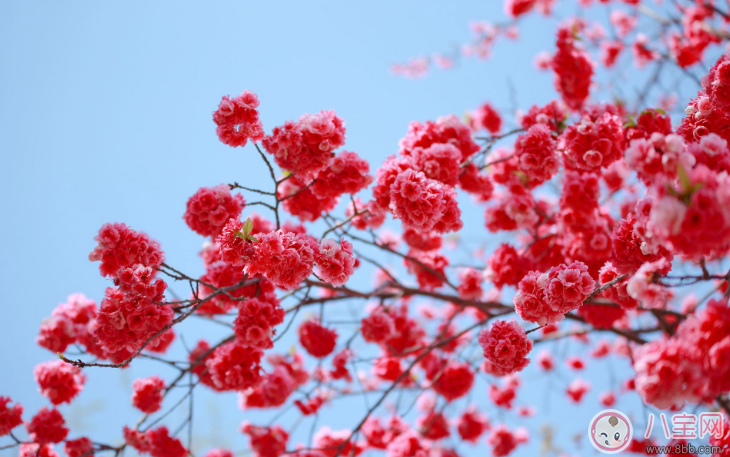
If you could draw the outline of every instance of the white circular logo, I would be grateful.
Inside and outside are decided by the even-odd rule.
[[[629,446],[633,437],[633,428],[631,422],[628,417],[618,410],[608,409],[599,412],[594,416],[589,425],[588,432],[589,439],[594,448],[600,452],[606,454],[614,454],[624,450]]]

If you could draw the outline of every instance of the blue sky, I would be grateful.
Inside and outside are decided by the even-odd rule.
[[[201,273],[198,253],[203,239],[188,229],[181,219],[187,198],[200,187],[236,181],[250,187],[269,187],[268,176],[251,147],[233,149],[218,142],[210,116],[222,96],[249,89],[259,94],[261,115],[266,131],[304,113],[333,108],[347,123],[347,150],[354,150],[376,166],[395,151],[411,120],[428,120],[450,113],[459,115],[487,100],[502,108],[511,107],[510,86],[520,109],[547,102],[554,96],[551,74],[534,72],[531,61],[537,52],[552,49],[554,21],[532,16],[522,23],[520,41],[499,43],[489,61],[464,60],[452,71],[437,71],[422,80],[399,79],[388,72],[390,65],[425,53],[450,51],[470,38],[468,22],[476,19],[505,20],[500,1],[448,1],[356,2],[141,2],[3,2],[0,6],[0,145],[5,173],[0,185],[6,222],[0,225],[0,238],[5,242],[0,280],[5,296],[0,324],[0,391],[25,405],[27,419],[46,401],[37,394],[32,374],[33,366],[54,356],[33,343],[41,320],[70,293],[80,291],[99,302],[109,282],[99,276],[97,266],[86,259],[97,230],[104,222],[121,221],[160,240],[169,262],[185,272]],[[558,428],[557,442],[572,454],[590,454],[572,443],[599,408],[596,397],[613,381],[628,377],[625,359],[608,364],[592,363],[586,374],[595,385],[581,407],[569,406],[562,392],[568,373],[545,381],[535,370],[528,370],[518,403],[548,408],[542,418],[521,423],[513,413],[498,412],[483,398],[477,399],[494,419],[531,428],[533,443],[518,449],[517,455],[534,455],[539,446],[538,432],[543,420]],[[138,418],[128,402],[133,378],[152,374],[157,367],[143,360],[130,370],[89,370],[87,388],[73,405],[61,408],[76,432],[118,442],[121,426]],[[202,391],[196,399],[196,451],[220,444],[242,451],[246,440],[236,431],[241,420],[263,421],[267,414],[238,410],[235,394],[214,396]],[[346,401],[325,410],[320,424],[337,423],[340,428],[357,422],[360,403]],[[483,207],[465,209],[465,239],[484,239]],[[192,320],[185,323],[185,342],[191,346],[202,334],[214,341],[221,330]],[[484,441],[477,447],[460,447],[463,455],[484,455]],[[294,437],[291,444],[307,440],[309,423]],[[581,343],[567,342],[558,350],[576,351]],[[570,0],[559,12],[564,16],[576,7]],[[486,397],[486,384],[475,389],[474,397]],[[640,414],[637,399],[626,404]]]

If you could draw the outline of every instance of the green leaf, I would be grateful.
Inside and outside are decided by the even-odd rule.
[[[690,188],[689,193],[691,194],[697,191],[703,187],[704,185],[704,183],[694,183]]]
[[[243,233],[237,230],[234,231],[234,232],[237,237],[242,239],[246,239],[246,235]]]
[[[679,162],[677,165],[677,172],[678,178],[683,194],[690,194],[692,191],[692,182],[686,170],[682,166]]]
[[[526,174],[518,170],[513,170],[513,173],[517,175],[520,179],[523,185],[526,185],[527,183],[528,178]]]
[[[666,115],[666,113],[663,109],[659,108],[656,108],[655,111],[663,115]]]
[[[628,121],[624,123],[622,127],[625,128],[636,127],[637,125],[632,115],[628,115]]]
[[[582,38],[578,35],[579,29],[579,27],[577,23],[574,23],[573,26],[572,31],[572,35],[574,39],[578,41],[582,41]]]
[[[243,223],[243,231],[244,235],[249,235],[251,232],[253,227],[253,223],[250,217]]]

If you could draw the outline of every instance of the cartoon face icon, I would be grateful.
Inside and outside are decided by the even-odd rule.
[[[610,454],[616,453],[625,449],[629,446],[633,431],[630,420],[622,413],[616,410],[605,410],[600,412],[594,417],[589,426],[589,438],[593,447],[603,453]]]

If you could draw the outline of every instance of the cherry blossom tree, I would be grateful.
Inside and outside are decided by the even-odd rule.
[[[484,101],[462,118],[452,115],[406,125],[397,153],[378,164],[346,148],[346,122],[333,110],[308,113],[269,129],[258,118],[267,103],[250,90],[222,98],[212,116],[219,141],[266,165],[271,181],[268,188],[250,188],[245,182],[205,183],[194,195],[181,196],[184,224],[201,237],[203,275],[184,273],[166,260],[163,234],[149,235],[120,221],[100,226],[89,259],[110,282],[100,303],[74,292],[41,323],[36,342],[49,351],[49,360],[35,367],[34,377],[49,406],[25,412],[21,399],[0,398],[0,449],[17,449],[20,456],[56,456],[60,447],[70,457],[136,452],[157,457],[183,457],[192,453],[192,415],[176,430],[162,424],[169,413],[193,401],[193,391],[238,392],[242,409],[276,411],[275,420],[257,422],[255,413],[240,427],[256,457],[332,457],[384,452],[390,457],[458,456],[454,441],[470,446],[485,442],[494,457],[516,453],[532,436],[495,418],[494,411],[513,410],[522,417],[541,413],[538,408],[513,404],[518,390],[531,384],[519,374],[530,365],[548,377],[560,361],[576,372],[611,353],[628,360],[634,372],[621,390],[600,393],[602,407],[612,407],[620,395],[635,396],[654,410],[720,411],[724,416],[724,435],[709,440],[730,457],[730,305],[730,265],[730,63],[728,26],[730,5],[716,0],[578,0],[576,16],[560,19],[549,50],[535,57],[536,70],[554,74],[555,100],[523,111],[499,109]],[[123,428],[113,443],[75,434],[56,406],[76,400],[98,370],[123,369],[143,358],[176,370],[172,378],[153,371],[134,381],[129,407],[140,411],[140,420]],[[455,68],[461,58],[487,58],[501,39],[519,40],[520,20],[529,15],[552,16],[555,0],[506,0],[507,23],[472,23],[474,38],[455,55],[439,54],[393,66],[394,74],[423,77],[434,67]],[[450,247],[459,246],[465,211],[483,213],[483,238],[498,241],[491,250],[469,252],[468,263],[459,263]],[[183,361],[166,354],[190,325],[192,316],[225,326],[227,338],[196,341]],[[319,424],[319,408],[351,396],[363,396],[366,406],[355,424]],[[632,98],[600,98],[604,92],[622,93],[611,73],[619,69],[647,73],[645,86]],[[559,360],[549,347],[566,338],[586,342],[583,353]],[[566,382],[565,397],[580,403],[592,385],[577,375]],[[686,109],[668,87],[670,80],[693,86]],[[293,442],[289,435],[303,422],[313,429],[308,442]],[[583,16],[589,8],[605,8],[608,28]],[[340,323],[328,317],[349,305],[352,321]],[[631,449],[642,453],[651,440],[636,433]],[[233,457],[232,449],[207,449],[206,457]],[[477,405],[473,397],[488,397],[491,411]],[[489,381],[488,391],[475,388],[477,378]],[[283,344],[285,335],[297,340],[293,351]],[[414,406],[419,416],[412,422],[404,417]],[[173,293],[171,285],[185,285],[185,294]],[[381,254],[396,262],[383,265]]]

